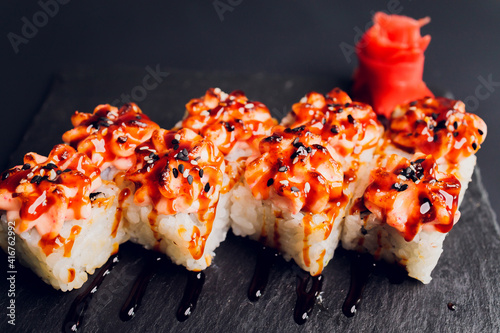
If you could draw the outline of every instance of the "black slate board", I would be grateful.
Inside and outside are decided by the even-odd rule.
[[[261,332],[265,331],[312,332],[332,331],[381,332],[421,331],[432,332],[455,332],[459,331],[486,332],[500,330],[500,232],[477,168],[461,208],[462,218],[445,241],[444,250],[429,286],[408,278],[401,284],[390,284],[383,271],[373,275],[366,286],[362,306],[354,318],[347,318],[342,314],[341,307],[349,286],[350,272],[348,253],[340,250],[324,271],[322,302],[317,304],[310,319],[300,327],[293,320],[297,266],[279,259],[271,272],[270,281],[263,297],[256,304],[248,301],[246,294],[256,260],[256,243],[230,235],[218,250],[213,265],[206,270],[206,281],[195,312],[186,322],[178,322],[175,316],[187,278],[187,270],[167,262],[151,281],[137,315],[130,322],[121,322],[117,314],[145,261],[146,251],[134,244],[126,244],[120,249],[121,261],[106,279],[90,304],[81,332],[131,331],[208,332]],[[334,73],[323,77],[290,77],[265,74],[206,73],[169,70],[169,75],[138,104],[151,118],[165,128],[169,128],[182,117],[185,103],[191,98],[202,95],[208,87],[217,86],[227,91],[242,88],[250,98],[264,102],[276,117],[282,117],[298,99],[310,90],[325,92],[335,86],[346,87],[347,81],[336,78]],[[59,143],[61,134],[70,127],[70,116],[75,110],[91,112],[97,104],[111,102],[124,93],[128,93],[137,85],[141,86],[147,70],[119,67],[98,70],[81,67],[68,69],[55,77],[51,91],[11,160],[11,165],[20,163],[22,157],[28,150],[46,154],[53,145]],[[6,314],[0,315],[0,331],[39,332],[54,332],[61,331],[66,314],[73,300],[81,291],[62,293],[46,285],[27,269],[18,266],[16,281],[16,327],[8,325]],[[5,313],[8,300],[4,293],[0,299],[0,307]],[[9,288],[4,277],[0,282],[2,294]],[[449,301],[457,305],[456,311],[448,310]],[[7,268],[7,256],[2,254],[0,258]]]

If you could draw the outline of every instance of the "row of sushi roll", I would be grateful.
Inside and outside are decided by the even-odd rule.
[[[340,242],[344,248],[372,254],[377,258],[405,266],[410,276],[427,283],[440,255],[444,238],[459,218],[458,208],[474,169],[476,152],[486,137],[486,126],[480,118],[466,112],[463,102],[440,98],[424,98],[396,108],[384,129],[370,105],[354,101],[338,87],[325,95],[311,92],[295,104],[279,125],[264,104],[249,100],[241,90],[227,94],[215,87],[187,104],[185,117],[171,130],[162,129],[132,103],[117,108],[109,105],[99,105],[92,114],[76,112],[71,119],[74,128],[63,134],[64,144],[56,145],[47,157],[32,153],[26,155],[23,164],[2,173],[0,184],[0,245],[7,251],[7,232],[10,224],[15,223],[17,255],[20,260],[54,288],[65,291],[81,287],[88,277],[128,240],[167,255],[173,262],[193,271],[203,270],[211,264],[216,249],[225,238],[230,227],[235,235],[249,237],[279,251],[285,259],[294,261],[313,276],[321,274]]]

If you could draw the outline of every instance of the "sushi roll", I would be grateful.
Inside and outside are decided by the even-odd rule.
[[[135,156],[134,151],[137,146],[150,138],[155,129],[159,129],[158,125],[150,120],[139,108],[135,103],[128,103],[119,108],[114,107],[107,104],[97,106],[92,114],[87,113],[75,112],[71,119],[74,128],[63,134],[63,141],[76,149],[80,152],[85,154],[99,167],[102,172],[102,178],[106,180],[112,180],[118,171],[126,171],[134,165],[134,160]]]
[[[474,153],[478,150],[486,135],[486,124],[477,116],[466,112],[463,102],[442,98],[423,98],[396,108],[391,117],[385,138],[377,149],[368,183],[359,185],[361,189],[353,199],[353,204],[346,218],[341,240],[344,248],[371,253],[375,258],[397,263],[405,267],[409,276],[426,283],[431,282],[431,274],[442,252],[442,244],[447,234],[458,220],[460,215],[458,209],[473,172],[476,159]]]
[[[197,271],[203,270],[211,264],[215,249],[225,239],[229,226],[228,213],[219,204],[219,195],[222,188],[225,166],[224,157],[212,142],[205,139],[188,129],[173,131],[161,129],[154,131],[150,139],[137,147],[135,151],[136,164],[122,177],[117,177],[117,184],[127,196],[123,203],[123,209],[126,229],[132,241],[140,244],[149,249],[157,250],[169,256],[174,263],[185,266],[188,270]]]
[[[54,147],[47,158],[32,152],[24,156],[24,164],[5,171],[2,175],[0,183],[0,244],[6,252],[11,244],[7,242],[7,236],[13,228],[15,232],[16,257],[26,266],[30,268],[46,282],[55,288],[67,291],[81,287],[91,273],[106,262],[110,256],[118,251],[119,245],[127,240],[127,236],[115,215],[118,189],[114,184],[100,179],[100,171],[85,154],[76,152],[72,147],[60,144]]]
[[[321,136],[337,153],[343,168],[346,185],[345,193],[349,199],[349,207],[352,202],[352,198],[365,188],[372,168],[373,155],[383,135],[384,127],[377,119],[377,115],[369,105],[353,101],[345,92],[338,88],[334,88],[325,95],[314,92],[310,92],[292,107],[292,111],[282,120],[282,124],[289,126],[307,126],[310,131]]]
[[[226,210],[229,210],[231,191],[240,180],[244,172],[246,159],[252,155],[258,153],[260,139],[270,135],[272,129],[277,123],[265,105],[256,101],[250,101],[242,91],[236,90],[229,94],[224,92],[219,88],[209,88],[203,97],[193,99],[186,104],[186,113],[184,119],[176,125],[176,128],[188,128],[214,143],[224,155],[226,164],[225,177],[220,199]]]
[[[286,260],[293,259],[300,267],[314,276],[319,275],[332,257],[341,232],[341,223],[348,200],[344,192],[344,174],[336,152],[318,135],[314,134],[304,125],[293,129],[277,126],[272,135],[262,139],[259,145],[259,154],[248,158],[243,181],[237,184],[233,192],[231,212],[233,234],[247,237],[279,250]]]

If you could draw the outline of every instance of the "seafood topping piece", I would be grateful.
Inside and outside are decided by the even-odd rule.
[[[395,145],[409,152],[421,152],[425,154],[432,154],[436,160],[442,157],[452,163],[457,163],[476,152],[486,138],[487,128],[483,120],[475,114],[465,112],[465,106],[463,102],[441,97],[436,98],[423,98],[397,107],[392,116],[388,132],[389,137]]]
[[[432,156],[417,153],[412,161],[397,155],[390,156],[385,167],[380,167],[373,170],[370,176],[370,184],[364,192],[364,205],[380,220],[397,229],[406,241],[411,241],[422,228],[433,228],[439,232],[446,233],[450,231],[459,216],[457,208],[461,185],[455,176],[442,173],[437,170],[437,164]]]
[[[203,254],[205,242],[211,231],[223,178],[225,165],[223,156],[212,142],[204,139],[189,129],[182,129],[178,131],[168,131],[160,128],[154,132],[150,140],[138,146],[136,150],[136,165],[128,171],[126,177],[131,181],[135,182],[137,189],[134,195],[134,202],[141,206],[152,205],[158,214],[171,215],[182,212],[187,213],[196,213],[203,225],[193,237],[193,248],[191,252],[195,259],[199,259]]]
[[[276,120],[272,118],[268,109],[264,104],[254,101],[249,101],[243,92],[238,90],[228,94],[225,93],[218,88],[211,88],[206,93],[204,97],[193,99],[186,105],[187,112],[187,116],[182,122],[181,126],[192,130],[215,143],[215,144],[224,155],[228,155],[238,142],[243,142],[256,151],[258,150],[258,143],[261,138],[270,134],[271,128],[277,124]]]
[[[375,146],[381,136],[383,131],[383,127],[379,122],[375,113],[369,105],[352,101],[350,97],[344,92],[337,87],[324,96],[315,92],[308,93],[300,102],[293,105],[291,115],[284,121],[286,125],[296,126],[307,125],[310,131],[321,136],[325,140],[344,157],[351,154],[358,154],[365,149],[368,149]],[[286,123],[290,120],[290,124]]]
[[[25,154],[24,165],[15,167],[4,172],[0,184],[0,209],[6,211],[8,220],[16,222],[16,232],[21,233],[35,227],[41,236],[45,239],[54,239],[58,234],[65,220],[69,220],[89,218],[91,211],[91,201],[88,195],[101,185],[100,171],[90,160],[86,155],[77,152],[72,147],[60,144],[55,146],[47,157],[32,153]]]
[[[277,126],[272,135],[263,139],[260,144],[260,155],[249,158],[245,174],[245,178],[255,198],[264,200],[271,199],[275,205],[294,214],[302,211],[314,213],[320,213],[329,208],[333,201],[338,202],[343,195],[343,173],[341,165],[337,162],[336,153],[319,136],[314,134],[304,126],[297,127],[292,129]]]
[[[129,103],[124,105],[119,109],[108,104],[97,106],[92,114],[87,113],[75,112],[71,119],[72,123],[75,128],[68,131],[63,135],[63,141],[67,143],[88,156],[103,170],[112,165],[120,170],[127,170],[133,165],[135,156],[134,151],[137,146],[150,138],[154,130],[159,129],[158,125],[150,120],[139,108],[135,103]]]

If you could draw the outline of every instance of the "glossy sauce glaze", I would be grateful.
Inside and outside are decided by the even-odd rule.
[[[176,314],[177,319],[182,322],[188,319],[190,315],[194,312],[199,296],[201,293],[205,280],[205,273],[202,271],[198,272],[190,271],[188,273],[188,280],[185,289],[184,294]]]
[[[261,138],[270,134],[272,127],[276,125],[277,121],[273,119],[267,107],[262,103],[255,101],[249,101],[243,92],[238,90],[228,94],[225,93],[218,88],[210,88],[203,97],[192,99],[186,106],[187,113],[185,119],[181,122],[181,127],[190,129],[215,143],[219,149],[224,155],[228,155],[238,142],[244,142],[250,147],[257,151],[258,143]]]
[[[388,158],[386,166],[374,169],[370,175],[370,183],[364,192],[363,201],[364,206],[380,220],[397,229],[406,241],[411,241],[422,228],[429,228],[444,233],[449,232],[458,218],[457,213],[458,201],[461,185],[455,176],[442,173],[437,170],[437,165],[432,155],[416,154],[411,161],[396,155],[392,155]]]
[[[141,302],[150,280],[152,279],[156,272],[162,259],[162,256],[154,255],[150,255],[145,265],[141,271],[138,277],[134,283],[130,292],[120,311],[119,317],[123,321],[127,321],[133,318],[140,306]]]
[[[337,155],[320,136],[314,134],[304,126],[291,129],[277,126],[274,130],[272,135],[263,139],[260,144],[260,154],[248,160],[245,175],[245,180],[249,186],[254,197],[258,200],[271,200],[279,209],[275,224],[274,246],[279,245],[279,234],[277,228],[282,212],[287,210],[293,214],[302,213],[304,216],[302,221],[304,230],[303,260],[306,267],[310,267],[311,261],[309,257],[310,239],[312,234],[321,234],[324,240],[328,238],[333,226],[333,222],[347,203],[347,196],[343,193],[344,187],[344,177],[341,165],[336,160]],[[319,268],[310,273],[314,275],[320,274],[323,267],[323,261],[321,257],[317,261]],[[320,222],[313,218],[312,214],[323,214],[324,219]]]
[[[152,205],[155,214],[172,215],[180,212],[197,214],[198,218],[202,224],[202,227],[195,226],[187,245],[193,258],[198,259],[202,257],[206,240],[211,232],[223,179],[224,167],[224,157],[212,143],[188,129],[184,129],[177,131],[169,131],[161,129],[154,132],[150,140],[140,145],[136,150],[136,165],[126,173],[126,178],[136,184],[136,190],[134,194],[134,203],[140,206]],[[157,226],[151,225],[154,232]],[[157,223],[155,218],[151,223]]]
[[[25,154],[24,164],[5,171],[2,175],[0,183],[0,210],[6,210],[8,221],[16,221],[16,232],[21,233],[35,227],[42,238],[40,242],[43,251],[48,255],[55,249],[61,246],[62,242],[56,242],[57,236],[64,244],[64,239],[60,236],[59,232],[65,221],[89,218],[91,211],[90,193],[101,185],[100,172],[85,155],[76,152],[72,147],[65,145],[56,145],[47,157],[32,153]],[[73,229],[66,244],[72,244],[72,238],[76,235]],[[70,245],[65,251],[70,253]]]
[[[273,250],[264,246],[259,249],[256,264],[253,276],[247,294],[250,301],[255,302],[260,299],[264,292],[268,282],[270,271],[272,267],[276,257],[277,253]]]
[[[285,125],[293,127],[305,125],[314,133],[320,135],[326,141],[343,157],[358,157],[362,151],[375,147],[383,132],[383,127],[377,119],[377,116],[369,105],[357,102],[353,102],[347,94],[337,87],[324,96],[315,92],[308,93],[300,102],[293,105],[291,114],[282,121]]]
[[[465,104],[460,101],[439,97],[435,98],[423,98],[398,107],[392,115],[387,133],[388,138],[398,147],[411,153],[418,152],[426,154],[432,154],[436,160],[443,158],[450,163],[457,163],[471,155],[475,154],[486,138],[487,128],[483,120],[475,114],[465,112]]]
[[[63,324],[62,331],[65,332],[76,332],[82,325],[85,312],[93,296],[97,291],[106,276],[110,273],[113,268],[119,261],[118,255],[113,255],[100,270],[92,282],[84,291],[75,298],[70,308]]]
[[[374,268],[375,264],[372,256],[365,254],[354,254],[351,259],[351,280],[348,294],[343,304],[342,309],[343,314],[348,317],[353,317],[355,314],[361,302],[362,294],[365,286]]]
[[[92,114],[87,113],[75,112],[71,119],[74,128],[63,134],[63,141],[69,144],[75,148],[80,152],[85,154],[99,167],[103,170],[112,165],[119,170],[126,170],[134,164],[134,151],[137,146],[150,138],[154,130],[159,129],[158,125],[150,120],[139,108],[135,103],[129,103],[124,105],[119,109],[108,104],[97,106]]]
[[[294,319],[297,324],[301,325],[305,323],[309,317],[314,307],[315,302],[322,290],[323,279],[323,275],[313,276],[307,275],[304,277],[297,275],[297,285],[296,289],[297,297],[296,304],[294,310]],[[308,291],[307,288],[310,283],[311,285]]]

